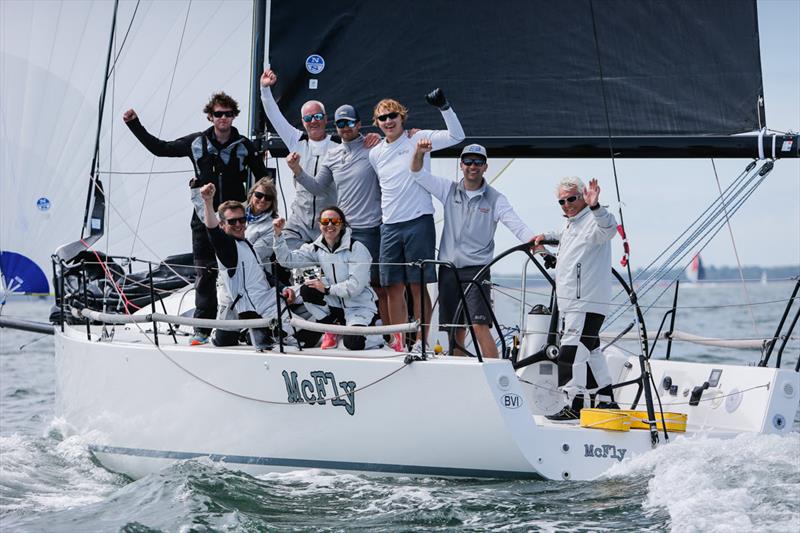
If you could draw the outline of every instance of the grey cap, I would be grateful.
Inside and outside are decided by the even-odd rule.
[[[346,105],[341,106],[336,109],[335,113],[334,122],[338,120],[345,119],[360,121],[359,115],[355,108],[351,105]]]
[[[476,155],[481,155],[484,159],[488,159],[487,153],[485,148],[481,145],[477,144],[470,144],[462,149],[461,157],[469,154]]]

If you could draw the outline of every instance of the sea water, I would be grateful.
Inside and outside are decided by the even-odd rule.
[[[88,436],[64,436],[61,421],[54,418],[53,338],[0,328],[0,531],[118,531],[135,532],[158,531],[542,531],[800,531],[800,419],[795,418],[793,433],[787,436],[743,435],[731,440],[674,438],[672,443],[617,465],[604,477],[593,482],[461,480],[435,478],[377,477],[310,470],[254,477],[206,460],[185,461],[136,481],[102,468],[87,449]],[[676,328],[703,336],[742,338],[773,334],[793,286],[791,282],[747,285],[727,284],[681,288]],[[759,358],[756,351],[711,348],[675,343],[672,358],[713,362],[753,363]],[[518,280],[498,278],[494,298],[500,321],[506,326],[518,322]],[[3,311],[4,315],[40,320],[47,316],[50,301],[10,301]],[[649,331],[654,332],[673,295],[668,290],[646,316]],[[784,366],[796,364],[800,345],[795,339],[784,351]],[[547,301],[546,286],[530,287],[527,304]],[[627,325],[627,317],[609,327],[616,332]],[[663,357],[663,343],[653,357]],[[636,342],[624,348],[636,352]],[[749,299],[751,308],[740,306]]]

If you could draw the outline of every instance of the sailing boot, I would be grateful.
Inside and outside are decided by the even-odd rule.
[[[598,390],[596,394],[597,396],[598,403],[596,404],[596,408],[601,409],[620,409],[619,405],[614,401],[613,390],[611,386],[609,385]]]
[[[576,421],[580,419],[580,412],[584,404],[583,396],[578,396],[572,400],[571,404],[563,407],[561,411],[552,415],[546,415],[546,419],[557,422],[563,422]]]

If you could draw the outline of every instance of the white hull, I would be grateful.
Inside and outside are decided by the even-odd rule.
[[[524,380],[537,383],[535,387],[518,380],[509,361],[486,361],[455,357],[439,357],[406,365],[402,356],[383,349],[366,353],[308,350],[295,354],[257,353],[245,346],[228,349],[177,345],[168,336],[160,335],[161,347],[157,350],[140,332],[118,327],[114,341],[99,341],[99,329],[89,342],[84,327],[71,326],[56,334],[57,415],[64,418],[70,430],[87,436],[93,451],[106,468],[136,477],[152,473],[177,460],[206,456],[253,474],[308,468],[388,474],[513,478],[542,476],[551,479],[593,479],[623,459],[651,449],[649,431],[614,432],[548,422],[541,414],[554,411],[554,367],[547,361],[520,371]],[[680,389],[676,397],[662,391],[663,403],[689,402],[682,392],[707,380],[712,367],[724,370],[718,387],[709,388],[699,406],[673,405],[664,410],[689,413],[690,433],[725,437],[743,432],[788,433],[798,404],[799,376],[793,371],[762,368],[652,361],[656,384],[668,373]],[[615,354],[608,356],[613,375],[622,381],[638,376],[638,360]],[[626,387],[621,394],[622,402],[631,402],[635,387]],[[291,378],[297,373],[297,390]]]

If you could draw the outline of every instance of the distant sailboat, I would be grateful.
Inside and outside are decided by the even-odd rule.
[[[762,270],[761,279],[760,277],[760,282],[762,285],[766,285],[768,282],[767,270]]]
[[[691,283],[695,283],[700,282],[705,280],[706,276],[704,267],[701,259],[699,254],[696,254],[692,259],[691,263],[687,267],[685,272],[687,280]]]

